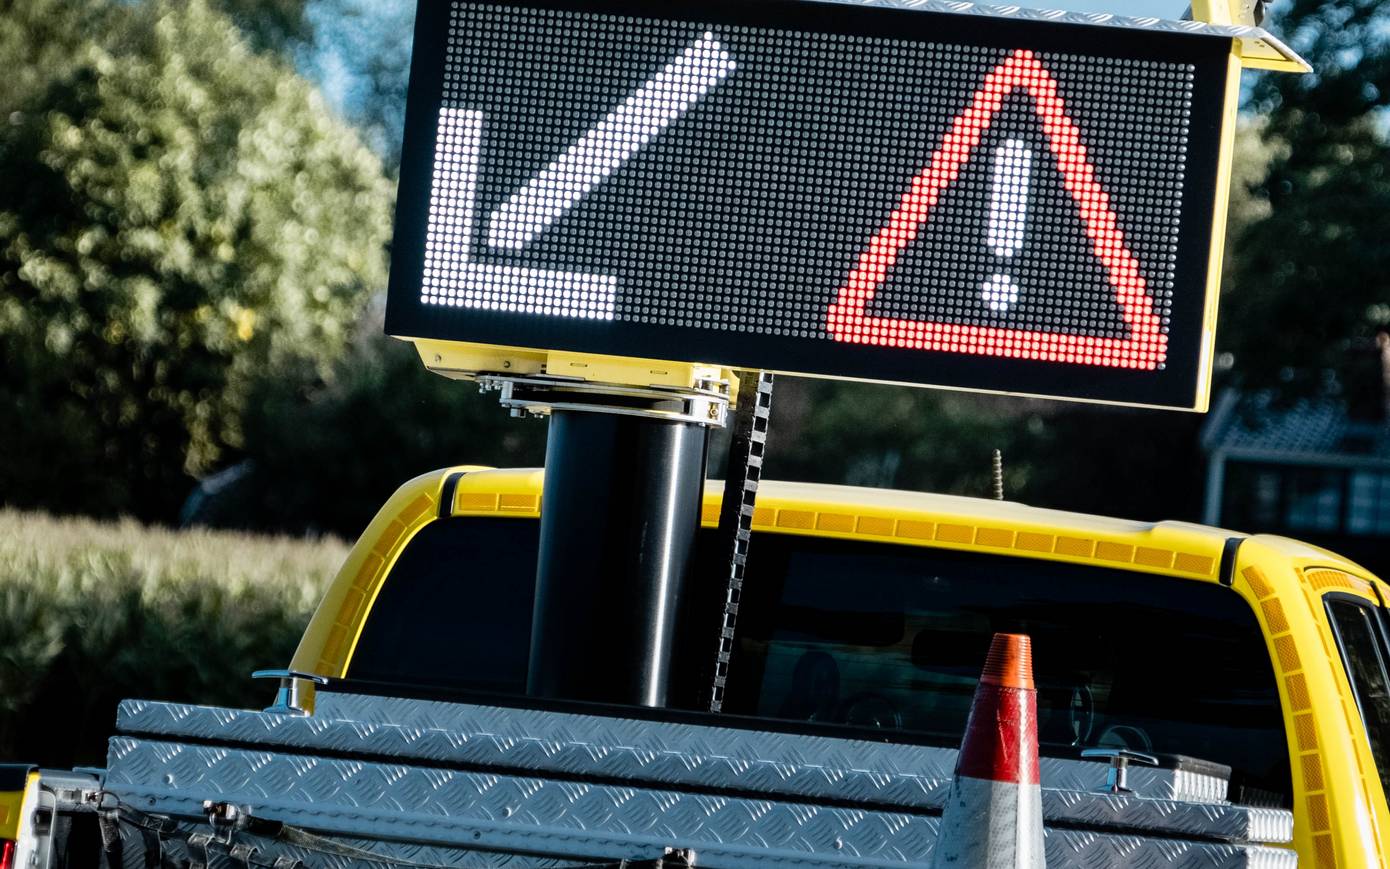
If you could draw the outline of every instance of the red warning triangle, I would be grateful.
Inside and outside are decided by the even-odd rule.
[[[954,121],[941,146],[918,175],[885,226],[873,238],[828,311],[827,326],[835,340],[873,345],[1155,371],[1166,360],[1167,340],[1136,259],[1127,246],[1107,194],[1101,189],[1077,129],[1057,92],[1057,83],[1029,50],[1019,50],[988,75],[969,106]],[[1020,87],[1030,94],[1067,190],[1075,200],[1094,253],[1102,263],[1130,333],[1128,339],[1106,338],[1033,330],[869,316],[865,309],[907,245],[913,241],[943,192],[955,181],[1008,96]]]

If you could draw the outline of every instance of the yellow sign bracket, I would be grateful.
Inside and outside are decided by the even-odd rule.
[[[736,400],[739,381],[733,369],[709,364],[671,362],[551,350],[507,347],[427,339],[408,339],[413,342],[426,368],[435,373],[455,379],[475,380],[480,375],[513,376],[534,376],[541,375],[600,383],[646,387],[653,386],[680,389],[698,389],[707,383],[728,382],[730,403]]]
[[[1291,48],[1262,28],[1257,20],[1257,10],[1261,0],[1192,0],[1190,15],[1192,20],[1209,24],[1236,28],[1249,31],[1235,35],[1243,67],[1303,74],[1312,72],[1312,67]]]

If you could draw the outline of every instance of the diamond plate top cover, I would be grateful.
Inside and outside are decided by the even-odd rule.
[[[826,2],[889,7],[977,16],[985,18],[1019,19],[1145,30],[1166,33],[1182,33],[1219,36],[1265,43],[1287,59],[1302,63],[1302,59],[1286,44],[1261,27],[1252,25],[1221,25],[1192,20],[1173,20],[1154,17],[1135,17],[1103,12],[1085,12],[1030,8],[1025,6],[985,4],[955,0],[820,0]],[[1116,7],[1124,5],[1117,0]]]
[[[129,700],[121,703],[116,727],[123,734],[408,761],[672,788],[682,788],[933,813],[941,811],[955,764],[956,750],[753,730],[320,691],[315,716],[299,717],[211,707]],[[1292,840],[1291,813],[1180,798],[1173,786],[1191,777],[1164,770],[1131,768],[1130,783],[1141,796],[1095,792],[1105,781],[1105,764],[1044,757],[1042,767],[1045,819],[1051,823],[1238,842],[1286,843]]]

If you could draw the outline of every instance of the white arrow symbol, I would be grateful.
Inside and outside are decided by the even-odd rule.
[[[685,114],[699,99],[735,69],[735,62],[708,32],[589,131],[491,215],[488,233],[489,246],[519,249],[536,237],[673,122]]]
[[[612,320],[615,315],[617,279],[611,276],[492,265],[472,261],[473,226],[483,122],[481,111],[444,107],[440,112],[422,288],[422,302],[505,311]],[[736,68],[733,60],[708,32],[631,96],[499,208],[490,218],[488,240],[491,246],[520,249],[558,219]]]
[[[426,242],[422,300],[427,303],[516,312],[613,320],[617,285],[616,277],[493,265],[472,261],[473,223],[483,119],[482,112],[443,107],[440,116],[435,165],[435,177]]]

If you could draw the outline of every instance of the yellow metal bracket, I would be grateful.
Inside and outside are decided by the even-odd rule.
[[[1193,0],[1191,7],[1192,19],[1218,25],[1243,25],[1258,26],[1255,15],[1256,8],[1259,4],[1258,0]]]
[[[1256,20],[1257,0],[1191,0],[1191,20],[1217,25],[1249,28],[1252,32],[1236,39],[1243,67],[1304,74],[1312,71],[1311,66],[1286,45],[1263,29]]]
[[[553,350],[518,348],[427,339],[405,339],[413,342],[426,368],[438,374],[455,379],[475,379],[482,374],[506,376],[546,375],[602,383],[642,387],[655,386],[683,389],[695,389],[706,383],[725,381],[729,383],[731,404],[736,399],[739,381],[733,369],[714,365],[627,358]]]

